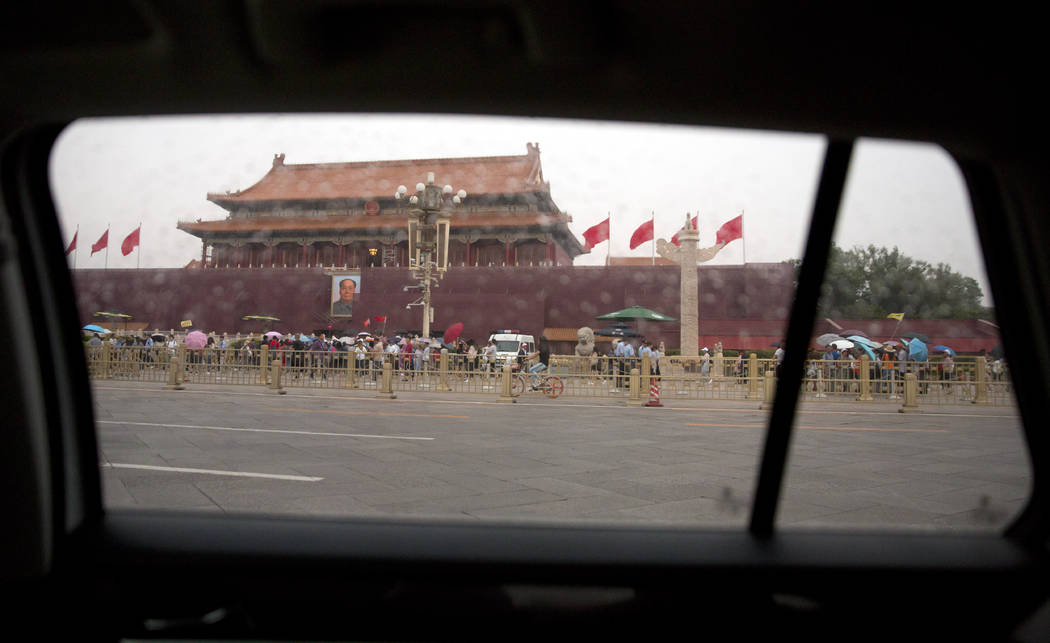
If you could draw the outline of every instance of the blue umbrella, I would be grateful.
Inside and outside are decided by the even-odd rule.
[[[83,327],[82,330],[86,331],[102,333],[109,333],[112,332],[99,326],[94,324],[90,324]]]
[[[866,343],[860,342],[855,342],[855,345],[865,351],[871,360],[875,360],[877,359],[875,355],[871,349]]]
[[[938,351],[948,352],[952,357],[956,354],[954,350],[947,346],[941,345],[937,345],[933,348]]]
[[[882,344],[878,342],[862,336],[853,335],[846,338],[848,339],[856,344],[861,344],[874,349],[881,348]]]
[[[907,342],[909,358],[914,361],[926,361],[928,358],[928,350],[926,344],[916,338],[913,338]]]

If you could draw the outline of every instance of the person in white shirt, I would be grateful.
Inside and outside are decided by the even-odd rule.
[[[488,344],[484,349],[484,368],[489,378],[493,377],[495,374],[495,363],[498,350],[494,340],[490,340]]]
[[[355,368],[359,373],[365,370],[367,355],[367,351],[363,342],[359,340],[354,348],[355,362]]]
[[[473,374],[476,369],[478,353],[477,348],[471,339],[466,355],[466,373],[464,381],[468,381],[471,374]]]
[[[711,361],[708,347],[703,347],[701,353],[701,377],[706,378],[710,375]],[[711,384],[712,380],[709,378],[707,383]]]

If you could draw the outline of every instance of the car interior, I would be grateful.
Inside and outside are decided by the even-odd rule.
[[[1046,132],[1039,108],[1035,21],[1021,13],[800,6],[778,3],[353,0],[123,2],[10,4],[0,20],[0,246],[3,430],[3,581],[8,630],[39,638],[127,639],[396,640],[805,636],[813,639],[960,639],[1026,641],[1050,640],[1048,437],[1043,433],[1050,408],[1050,268]],[[82,117],[290,112],[295,113],[411,113],[534,116],[731,127],[825,135],[828,141],[785,342],[785,367],[765,436],[746,530],[366,519],[322,520],[103,509],[91,388],[79,338],[79,319],[48,178],[48,154],[65,126]],[[1030,499],[1014,521],[996,534],[779,530],[775,524],[806,354],[854,143],[861,136],[938,144],[959,164],[970,196],[1004,347],[1011,365],[1032,475]]]

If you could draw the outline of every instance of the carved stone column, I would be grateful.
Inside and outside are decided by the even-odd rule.
[[[697,263],[710,261],[726,243],[721,241],[714,246],[701,249],[697,247],[699,235],[687,212],[684,228],[678,232],[680,247],[662,239],[656,241],[656,254],[681,265],[680,290],[680,348],[682,357],[698,357],[698,339],[699,333],[698,310],[698,272]]]
[[[680,264],[681,268],[680,287],[680,349],[682,357],[698,357],[698,286],[697,253],[699,237],[699,230],[693,229],[687,213],[686,218],[686,228],[678,233],[678,238],[681,244],[681,255]]]

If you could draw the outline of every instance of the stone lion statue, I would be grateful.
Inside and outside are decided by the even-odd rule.
[[[593,330],[589,327],[580,327],[577,332],[578,342],[575,348],[575,355],[581,357],[590,357],[594,349],[595,337]]]
[[[578,343],[575,347],[574,353],[577,358],[590,358],[595,350],[595,336],[593,330],[589,327],[580,327],[577,332]],[[581,372],[589,367],[590,360],[578,359],[576,361],[578,367],[576,372]]]

